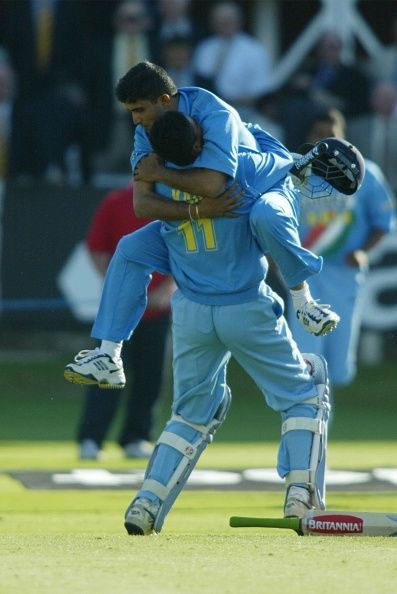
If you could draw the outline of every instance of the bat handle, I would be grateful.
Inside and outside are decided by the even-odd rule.
[[[318,157],[323,154],[328,150],[328,146],[326,142],[322,141],[316,144],[313,148],[300,158],[295,161],[291,169],[291,173],[296,175],[306,167]]]
[[[301,527],[301,521],[298,517],[284,518],[261,518],[247,517],[231,516],[228,524],[232,527],[261,527],[274,528],[291,529],[300,534],[302,534]]]

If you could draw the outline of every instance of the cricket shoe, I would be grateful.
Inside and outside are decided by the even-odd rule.
[[[153,528],[155,519],[159,509],[159,504],[143,497],[135,500],[127,510],[125,516],[125,521],[124,525],[129,535],[149,535],[154,532]]]
[[[287,491],[285,503],[284,508],[284,517],[297,517],[302,518],[307,511],[314,509],[314,507],[311,502],[311,497],[309,492],[307,488],[291,485]]]
[[[115,361],[107,354],[102,352],[97,348],[93,350],[82,350],[74,357],[74,363],[68,364],[65,368],[64,375],[65,379],[73,383],[85,385],[96,385],[101,388],[106,389],[120,389],[125,387],[126,380],[121,359]]]
[[[315,301],[308,301],[301,308],[296,310],[296,314],[298,319],[302,324],[307,332],[319,336],[324,335],[336,327],[340,320],[340,316],[330,309],[330,305],[320,304]]]

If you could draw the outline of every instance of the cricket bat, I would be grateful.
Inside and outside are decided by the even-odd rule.
[[[315,536],[334,535],[365,536],[397,536],[397,513],[354,512],[350,511],[321,511],[311,510],[306,513],[303,518],[292,517],[288,518],[257,518],[232,516],[229,523],[231,527],[257,527],[291,529],[300,535],[311,535]]]

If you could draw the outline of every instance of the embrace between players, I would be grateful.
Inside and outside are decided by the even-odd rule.
[[[243,123],[236,111],[213,94],[196,87],[178,89],[163,69],[146,61],[131,68],[117,85],[116,95],[131,113],[136,129],[131,163],[134,174],[134,205],[136,214],[158,220],[121,239],[108,269],[92,336],[101,341],[100,348],[81,352],[65,369],[66,380],[81,384],[96,384],[103,388],[124,388],[125,382],[121,353],[123,341],[130,338],[146,307],[146,292],[153,270],[173,275],[178,288],[172,299],[173,377],[174,388],[172,415],[156,443],[142,485],[124,515],[127,533],[144,535],[160,531],[167,514],[202,453],[225,418],[232,399],[226,376],[227,363],[232,355],[259,386],[268,405],[281,413],[282,433],[276,470],[286,483],[284,515],[302,517],[309,508],[325,509],[325,461],[329,404],[326,360],[316,354],[300,354],[283,315],[283,301],[266,283],[268,264],[264,254],[270,253],[290,290],[297,316],[307,331],[320,336],[337,326],[339,316],[313,299],[306,279],[321,271],[322,259],[301,246],[298,233],[298,196],[290,171],[294,164],[292,154],[279,142],[257,126]],[[363,159],[357,150],[348,143],[332,139],[332,149],[322,155],[313,170],[324,184],[352,194],[359,187],[364,173]]]

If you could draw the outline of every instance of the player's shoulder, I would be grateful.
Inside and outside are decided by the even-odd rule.
[[[188,98],[190,103],[194,102],[200,104],[206,105],[213,104],[220,105],[224,105],[224,101],[219,97],[210,91],[201,87],[193,86],[187,87],[180,87],[177,91],[183,94]]]
[[[379,165],[375,162],[370,159],[364,158],[365,166],[365,174],[364,178],[363,185],[372,182],[377,181],[381,183],[385,181],[384,175]]]

